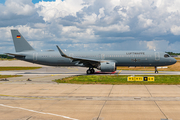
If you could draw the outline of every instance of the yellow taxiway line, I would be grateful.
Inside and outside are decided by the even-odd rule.
[[[121,69],[118,73],[118,76],[122,71]]]

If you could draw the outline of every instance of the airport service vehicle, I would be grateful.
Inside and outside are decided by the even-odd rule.
[[[59,51],[53,51],[39,52],[34,49],[25,39],[20,33],[18,30],[11,30],[13,40],[15,48],[16,53],[6,53],[7,55],[12,56],[20,60],[28,61],[28,62],[45,65],[52,66],[73,66],[88,67],[87,74],[91,74],[95,73],[94,67],[102,72],[112,72],[116,71],[116,67],[119,66],[147,66],[151,66],[155,67],[155,73],[158,73],[157,66],[164,66],[171,65],[176,63],[176,60],[168,54],[164,52],[152,51],[69,51],[63,52],[59,46],[56,46],[58,50]]]

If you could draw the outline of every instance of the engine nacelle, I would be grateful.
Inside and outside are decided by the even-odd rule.
[[[101,70],[101,72],[112,72],[116,71],[116,67],[115,62],[105,62],[101,63],[99,67],[97,68]]]

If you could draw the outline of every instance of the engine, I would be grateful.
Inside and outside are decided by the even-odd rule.
[[[105,62],[101,63],[99,67],[97,68],[101,70],[101,72],[112,72],[116,71],[116,67],[115,62]]]

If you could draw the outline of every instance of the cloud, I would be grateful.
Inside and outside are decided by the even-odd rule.
[[[171,27],[171,32],[175,35],[180,35],[180,26],[177,26],[175,25]]]
[[[76,12],[80,11],[84,6],[85,6],[87,5],[82,5],[83,1],[81,0],[75,0],[77,1],[71,0],[63,0],[65,1],[59,0],[55,0],[57,1],[49,2],[43,2],[45,1],[40,2],[35,5],[37,9],[38,8],[39,9],[38,12],[40,16],[43,16],[43,18],[46,22],[50,22],[54,20],[54,19],[61,18],[71,15],[72,16],[76,16]]]
[[[31,15],[35,12],[34,7],[34,3],[33,5],[32,0],[6,0],[5,4],[7,9],[5,9],[7,10],[2,13],[7,14],[8,14],[12,13],[18,15]]]
[[[153,20],[151,19],[144,18],[144,17],[141,13],[138,17],[139,21],[139,23],[138,23],[140,27],[145,28],[153,26]]]
[[[125,27],[123,24],[119,23],[120,24],[116,24],[105,27],[95,27],[95,29],[99,31],[103,31],[116,32],[125,32],[130,31],[130,30],[129,26],[126,25]]]
[[[0,4],[0,27],[6,27],[20,25],[24,25],[33,23],[42,22],[43,22],[42,18],[40,18],[35,8],[35,6],[32,2],[31,0],[6,0],[5,4]]]
[[[180,51],[180,48],[175,44],[179,44],[180,26],[180,7],[179,9],[180,2],[177,0],[145,0],[95,0],[59,0],[48,2],[42,1],[33,5],[32,0],[6,0],[5,4],[0,4],[0,36],[1,46],[9,46],[8,47],[10,53],[13,49],[13,44],[8,41],[12,41],[10,33],[10,29],[18,29],[25,37],[37,50],[46,49],[56,49],[54,45],[59,44],[63,49],[76,50],[78,47],[78,50],[152,50],[154,49],[162,51]],[[1,47],[0,47],[1,52],[7,52]]]
[[[1,15],[6,16],[15,14],[16,15],[24,15],[26,16],[31,15],[35,12],[34,5],[32,2],[32,0],[6,0],[5,5],[1,5],[1,9],[2,11],[0,13]]]
[[[143,42],[147,47],[149,50],[154,50],[158,51],[163,50],[164,51],[170,49],[168,48],[169,42],[170,41],[162,40],[153,40],[151,41],[140,41],[141,45]]]
[[[104,9],[105,11],[104,7],[103,7],[99,9],[99,13],[98,18],[100,19],[104,17],[105,17]]]

